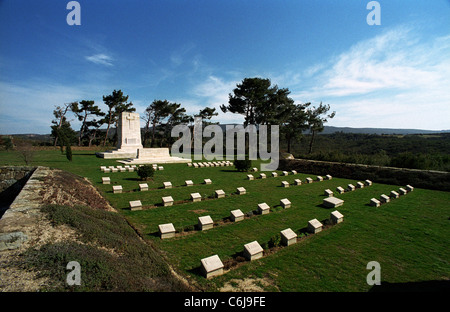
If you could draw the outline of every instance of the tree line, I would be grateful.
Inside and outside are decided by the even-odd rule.
[[[244,115],[243,126],[252,125],[279,125],[281,138],[287,142],[287,152],[291,151],[291,143],[301,137],[304,131],[309,130],[311,137],[309,144],[309,153],[312,152],[316,134],[324,129],[324,123],[335,116],[335,112],[329,113],[330,106],[320,103],[317,107],[307,103],[296,104],[290,96],[289,88],[280,88],[276,85],[272,85],[268,78],[244,78],[229,95],[228,103],[221,105],[221,111]],[[102,111],[93,100],[84,100],[57,106],[53,112],[54,117],[51,127],[54,146],[65,146],[73,144],[80,146],[101,146],[117,145],[117,130],[111,136],[111,129],[117,129],[119,116],[123,112],[136,112],[128,95],[124,95],[121,90],[115,90],[109,95],[103,96],[103,101],[108,110]],[[166,100],[155,99],[145,110],[141,117],[144,121],[142,146],[158,147],[169,146],[177,139],[171,137],[171,128],[182,123],[193,128],[194,117],[202,117],[204,127],[212,123],[210,118],[219,115],[215,108],[206,107],[193,115],[188,115],[180,103],[173,103]],[[72,129],[69,119],[70,112],[82,123],[77,132]],[[106,130],[100,128],[106,125]]]

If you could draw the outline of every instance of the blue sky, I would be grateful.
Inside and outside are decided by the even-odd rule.
[[[327,124],[335,126],[392,128],[413,128],[437,130],[450,129],[450,1],[441,0],[429,1],[378,1],[381,7],[381,25],[368,25],[365,18],[369,13],[366,0],[265,1],[229,0],[184,1],[180,0],[119,0],[113,1],[81,0],[81,25],[69,26],[66,21],[68,0],[0,0],[0,134],[29,133],[49,134],[54,106],[73,101],[94,100],[102,109],[106,109],[101,98],[118,88],[128,95],[140,115],[154,99],[164,99],[182,104],[190,115],[207,106],[217,108],[226,102],[235,85],[247,77],[268,78],[280,87],[289,89],[296,103],[330,104],[337,116]],[[221,113],[214,120],[226,123],[242,123],[242,116]],[[79,123],[71,116],[73,129],[79,130]]]

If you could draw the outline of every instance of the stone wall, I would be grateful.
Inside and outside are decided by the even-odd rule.
[[[423,170],[400,168],[376,166],[331,162],[300,159],[280,159],[280,164],[278,169],[287,171],[296,170],[299,172],[317,175],[324,175],[329,174],[336,177],[359,180],[363,180],[368,179],[380,183],[398,185],[404,185],[409,184],[415,187],[439,190],[450,191],[450,173],[446,172],[429,170]]]
[[[1,193],[21,180],[25,180],[24,183],[29,178],[36,167],[26,166],[0,166],[0,193]]]

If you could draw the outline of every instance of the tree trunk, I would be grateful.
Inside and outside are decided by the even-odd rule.
[[[155,147],[155,138],[156,124],[155,119],[152,126],[153,127],[152,132],[152,138],[151,147]]]
[[[87,116],[87,112],[86,112],[81,126],[78,140],[79,142],[78,141],[78,146],[81,146],[81,139],[83,134],[83,130],[86,122]]]
[[[309,147],[309,154],[313,153],[312,152],[312,148],[315,136],[315,132],[316,131],[312,130],[312,134]]]
[[[110,127],[112,119],[112,114],[110,110],[109,115],[109,117],[108,124],[105,137],[104,141],[103,146],[106,146],[106,142],[107,140]]]
[[[287,152],[290,153],[291,153],[291,139],[289,136],[287,139],[287,144],[288,144],[287,148]]]

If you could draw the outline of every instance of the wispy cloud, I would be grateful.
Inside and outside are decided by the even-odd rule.
[[[85,59],[96,64],[108,66],[113,66],[112,60],[113,61],[112,57],[102,53],[98,54],[97,54],[90,56],[86,56]]]
[[[313,84],[306,89],[291,87],[293,98],[302,101],[325,101],[337,110],[337,115],[329,124],[343,126],[404,127],[408,128],[441,129],[448,128],[448,116],[450,116],[450,94],[447,89],[450,84],[450,36],[431,38],[422,38],[419,32],[410,27],[401,26],[374,37],[357,43],[335,58],[313,66],[304,72],[312,75]]]

